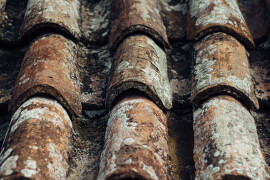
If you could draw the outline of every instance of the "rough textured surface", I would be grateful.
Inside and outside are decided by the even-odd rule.
[[[168,78],[167,67],[167,61],[165,52],[150,38],[146,36],[142,35],[134,35],[125,39],[117,49],[114,58],[114,62],[111,76],[112,76],[107,93],[107,100],[106,100],[108,107],[111,107],[114,99],[121,93],[126,90],[133,88],[138,89],[144,92],[151,97],[153,101],[163,109],[168,109],[172,108],[172,93]]]
[[[112,9],[111,20],[112,18],[110,36],[109,42],[112,49],[115,49],[122,40],[129,35],[133,33],[144,33],[150,35],[166,48],[169,49],[168,39],[166,33],[166,29],[161,18],[160,13],[160,6],[159,1],[155,0],[115,0],[112,4]]]
[[[238,0],[239,7],[244,17],[249,28],[253,38],[256,44],[265,41],[269,33],[269,31],[267,21],[267,10],[265,7],[265,0]]]
[[[112,57],[107,44],[106,46],[102,46],[98,48],[93,48],[79,47],[78,58],[78,64],[81,82],[81,101],[84,109],[100,109],[105,108],[105,104],[106,92],[108,85],[109,76],[112,63]]]
[[[168,135],[167,134],[167,121],[166,116],[161,109],[156,106],[153,102],[146,98],[138,96],[122,98],[111,110],[106,132],[105,143],[104,149],[101,156],[100,169],[98,179],[123,178],[135,178],[156,180],[161,179],[170,179],[167,173],[167,160],[169,153],[167,142]]]
[[[80,0],[80,15],[81,19],[79,25],[82,35],[81,42],[77,42],[78,50],[79,69],[81,82],[81,99],[83,107],[83,116],[74,122],[73,147],[70,156],[68,179],[86,179],[95,180],[98,172],[100,160],[99,159],[102,150],[108,114],[104,113],[106,92],[113,55],[109,52],[108,43],[110,24],[111,0]],[[173,109],[168,112],[168,131],[169,133],[168,144],[170,151],[169,173],[173,179],[178,179],[189,180],[194,178],[194,166],[192,154],[193,144],[192,119],[190,99],[191,79],[191,58],[189,53],[192,51],[192,43],[186,39],[186,15],[188,15],[188,0],[160,0],[161,8],[159,12],[166,28],[167,34],[172,50],[171,60],[168,58],[168,72],[173,94]],[[256,112],[252,112],[256,122],[260,142],[266,162],[270,165],[270,148],[269,97],[269,60],[270,39],[263,38],[259,38],[265,30],[259,27],[264,27],[262,22],[269,24],[269,18],[261,15],[260,3],[262,1],[267,12],[266,0],[238,0],[240,8],[258,47],[254,50],[249,50],[251,70],[255,81],[255,89],[256,95],[260,103],[260,109]],[[36,37],[35,33],[29,35],[29,40],[24,39],[18,41],[18,35],[24,16],[28,0],[7,0],[5,11],[1,16],[5,16],[0,26],[0,126],[0,136],[6,132],[11,116],[7,111],[7,107],[20,66],[30,41]],[[51,29],[44,28],[44,32],[53,32]],[[43,31],[36,31],[42,35]],[[57,33],[63,34],[63,32],[57,31]]]
[[[233,95],[237,97],[244,102],[250,107],[254,109],[259,108],[259,104],[257,99],[254,93],[254,85],[252,80],[248,58],[248,54],[245,48],[238,40],[231,36],[224,33],[216,33],[207,36],[200,41],[194,45],[194,58],[193,79],[191,95],[191,101],[194,103],[200,102],[202,100],[214,94],[225,92]]]
[[[197,40],[207,34],[219,31],[228,33],[235,37],[245,44],[245,45],[249,47],[253,47],[254,45],[253,39],[248,27],[242,14],[238,6],[237,0],[225,0],[227,1],[219,0],[214,1],[210,0],[190,0],[190,12],[188,18],[188,22],[187,35],[190,40],[196,39]]]
[[[0,91],[0,108],[1,110],[6,109],[11,98],[12,91],[15,83],[15,81],[20,69],[20,60],[23,59],[24,53],[25,55],[26,49],[24,48],[22,49],[12,51],[0,50],[0,82],[1,86]]]
[[[167,112],[168,126],[168,143],[170,159],[169,164],[169,172],[173,180],[179,179],[184,180],[192,180],[196,177],[194,175],[195,171],[195,167],[193,159],[193,146],[194,142],[193,138],[192,121],[192,112],[191,108],[183,108]]]
[[[46,28],[55,28],[67,34],[70,34],[77,38],[81,37],[80,36],[80,29],[78,24],[79,18],[79,0],[69,0],[71,1],[63,0],[56,0],[58,1],[50,0],[28,0],[28,3],[23,24],[22,25],[20,33],[20,37],[26,36],[30,36],[33,32],[45,27]]]
[[[17,178],[50,179],[65,179],[68,168],[68,153],[71,147],[71,142],[72,126],[70,118],[65,110],[57,101],[47,98],[32,98],[27,101],[13,114],[7,134],[0,155],[0,176],[9,179]]]
[[[6,1],[7,0],[1,0],[0,2],[4,3],[5,2],[5,6],[0,5],[0,46],[5,48],[7,44],[9,46],[11,45],[17,47],[21,45],[25,45],[26,42],[19,42],[19,33],[21,25],[23,21],[26,8],[27,4],[27,0],[10,0]]]
[[[186,22],[188,11],[188,0],[160,0],[161,8],[161,13],[160,13],[164,24],[166,28],[168,38],[170,42],[181,41],[183,41],[182,42],[186,40]]]
[[[230,178],[235,179],[239,178],[262,179],[270,179],[269,169],[266,164],[260,148],[257,132],[254,120],[249,111],[238,101],[232,97],[224,95],[223,96],[213,97],[209,99],[200,106],[194,110],[194,141],[195,139],[194,148],[194,158],[196,169],[196,176],[199,180],[201,178],[212,179]]]
[[[49,35],[40,38],[33,43],[27,52],[22,63],[21,69],[17,79],[11,101],[10,100],[9,109],[14,112],[26,99],[36,94],[49,94],[58,99],[71,114],[79,116],[81,112],[80,91],[80,83],[77,68],[77,53],[75,44],[71,41],[59,35]]]
[[[255,92],[258,99],[260,103],[260,105],[269,105],[270,101],[270,71],[269,73],[270,66],[269,61],[270,63],[270,52],[269,50],[263,51],[257,50],[253,50],[255,51],[250,52],[250,61],[252,76],[254,77],[255,87]]]
[[[99,168],[100,159],[100,155],[104,144],[104,140],[106,128],[108,117],[108,111],[105,109],[101,110],[84,110],[82,114],[82,118],[81,118],[73,122],[73,132],[72,149],[70,153],[69,165],[69,169],[67,179],[70,180],[86,180],[84,179],[92,180],[96,180]]]

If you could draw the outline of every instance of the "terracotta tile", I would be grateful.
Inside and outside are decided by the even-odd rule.
[[[81,37],[80,36],[80,29],[78,24],[79,16],[79,0],[68,0],[70,1],[62,0],[45,0],[47,1],[41,0],[28,0],[28,4],[25,15],[24,21],[21,28],[20,35],[21,37],[30,35],[34,32],[38,32],[38,29],[45,28],[55,28],[65,33],[70,34],[77,38]]]
[[[227,0],[229,1],[217,0],[214,1],[210,0],[190,0],[190,10],[188,18],[188,24],[187,33],[188,39],[193,40],[193,39],[197,40],[206,35],[211,33],[219,31],[224,32],[233,36],[238,39],[242,42],[249,47],[253,47],[254,45],[253,39],[248,27],[242,14],[238,6],[237,0]]]
[[[9,109],[14,112],[27,98],[37,94],[48,94],[59,100],[72,115],[79,116],[81,112],[80,89],[80,82],[77,69],[77,53],[75,44],[71,41],[59,35],[47,35],[49,36],[44,36],[34,42],[30,47],[25,56],[21,66],[21,69],[17,78],[11,100],[9,105]]]
[[[5,139],[1,153],[0,162],[0,176],[5,179],[25,178],[38,179],[65,179],[68,168],[68,154],[71,147],[71,143],[72,127],[71,120],[66,111],[57,101],[47,98],[34,97],[30,99],[23,104],[13,115],[7,135]]]
[[[108,121],[105,140],[105,146],[101,158],[99,175],[98,179],[123,178],[134,178],[154,180],[161,179],[170,179],[167,173],[167,161],[169,151],[167,143],[167,121],[166,116],[160,108],[155,105],[152,101],[146,98],[137,96],[129,96],[119,101],[113,108],[110,113],[110,117]]]
[[[197,179],[235,179],[239,178],[258,179],[270,179],[269,171],[261,152],[254,119],[244,105],[234,98],[226,95],[219,96],[210,98],[202,104],[199,108],[195,108],[193,113],[194,117],[194,124],[193,128],[194,132],[194,158],[196,169],[196,173]]]
[[[127,38],[122,42],[115,52],[113,68],[112,72],[111,79],[107,93],[107,98],[106,102],[108,107],[111,107],[114,99],[121,93],[126,90],[133,88],[138,89],[144,92],[150,96],[157,105],[164,109],[164,108],[168,109],[172,108],[172,91],[169,83],[167,69],[167,64],[166,55],[164,51],[150,38],[146,36],[142,35],[135,35]]]
[[[166,33],[166,29],[162,21],[160,14],[160,5],[158,1],[148,0],[115,0],[112,4],[112,11],[111,18],[112,16],[111,26],[111,30],[109,40],[110,45],[111,49],[115,49],[122,40],[130,34],[135,33],[143,33],[148,34],[154,38],[166,48],[169,48],[169,45]]]
[[[250,71],[250,67],[248,59],[248,54],[244,46],[237,40],[233,37],[224,33],[215,33],[205,37],[200,41],[194,45],[194,61],[192,90],[191,93],[191,101],[195,103],[199,102],[207,97],[211,96],[211,95],[225,92],[238,97],[241,101],[245,102],[248,106],[254,109],[259,108],[258,101],[254,93],[254,86],[251,75]]]

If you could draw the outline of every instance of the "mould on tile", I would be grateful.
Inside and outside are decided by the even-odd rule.
[[[166,29],[161,18],[160,13],[160,6],[159,1],[147,0],[136,0],[132,1],[128,0],[117,0],[112,2],[112,14],[111,29],[109,39],[109,43],[112,50],[115,50],[121,41],[131,34],[138,33],[143,33],[149,35],[163,45],[163,49],[164,48],[169,50],[169,44],[166,33]]]
[[[80,29],[78,24],[79,18],[79,0],[73,0],[69,1],[65,0],[57,0],[59,1],[49,0],[44,1],[42,0],[28,0],[27,8],[25,14],[24,21],[22,25],[20,33],[20,37],[28,36],[32,33],[37,31],[45,27],[54,28],[63,32],[71,35],[78,39],[80,38]]]
[[[219,0],[214,1],[210,0],[190,0],[190,11],[188,18],[188,22],[187,35],[190,40],[196,39],[197,40],[210,33],[217,32],[224,32],[229,34],[233,36],[239,40],[243,43],[248,47],[253,47],[254,45],[253,39],[248,27],[242,14],[238,6],[237,0],[225,0],[227,1]]]
[[[0,173],[1,177],[10,179],[17,178],[32,178],[37,179],[41,178],[52,179],[65,179],[68,168],[68,154],[71,148],[72,122],[67,112],[63,107],[63,106],[56,101],[48,98],[34,97],[36,98],[31,98],[21,105],[13,115],[2,149],[2,153],[0,163],[1,170]],[[12,165],[5,165],[8,164],[12,163]]]
[[[39,93],[48,94],[58,99],[71,114],[75,116],[79,116],[81,112],[80,89],[80,82],[77,67],[77,54],[76,45],[71,41],[59,35],[47,35],[41,37],[32,44],[26,54],[22,63],[20,72],[18,76],[9,106],[9,110],[14,111],[28,98]]]
[[[254,86],[250,71],[250,68],[248,58],[248,54],[245,48],[238,40],[231,36],[224,33],[215,33],[205,37],[200,41],[194,45],[194,61],[192,90],[191,93],[191,102],[197,103],[206,98],[214,94],[222,93],[226,92],[235,96],[240,100],[244,102],[250,107],[254,109],[259,108],[259,104],[257,99],[254,93]]]
[[[127,90],[134,88],[144,92],[159,106],[163,109],[168,109],[172,108],[172,91],[169,83],[167,69],[167,64],[166,55],[164,51],[150,38],[146,36],[140,35],[134,35],[136,36],[131,36],[125,39],[117,49],[114,57],[114,61],[113,68],[111,76],[112,76],[108,89],[106,102],[108,107],[111,107],[113,101],[118,95]]]
[[[229,176],[232,178],[237,178],[239,177],[251,179],[270,179],[269,169],[265,162],[261,151],[254,119],[250,113],[245,107],[245,106],[233,97],[225,95],[219,95],[221,96],[212,97],[205,101],[199,106],[195,108],[193,113],[194,117],[194,123],[193,127],[194,131],[194,158],[196,169],[196,178],[201,179],[201,178],[212,179],[221,179]]]
[[[106,132],[104,149],[101,155],[100,169],[98,179],[107,179],[115,177],[130,178],[142,177],[144,179],[149,179],[153,180],[158,179],[170,179],[170,177],[167,173],[167,162],[168,154],[166,116],[160,108],[155,105],[152,101],[146,98],[137,96],[132,96],[121,99],[113,108],[110,113],[110,118],[109,118]]]

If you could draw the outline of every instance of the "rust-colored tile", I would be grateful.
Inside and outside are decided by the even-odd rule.
[[[188,26],[187,33],[188,39],[193,40],[193,39],[197,40],[206,35],[211,33],[219,31],[224,32],[233,36],[238,39],[242,42],[249,47],[253,47],[254,45],[253,39],[249,29],[241,12],[238,6],[237,0],[227,0],[229,1],[217,0],[214,1],[210,0],[190,0],[190,10],[188,18]]]
[[[98,179],[123,178],[134,178],[154,180],[171,179],[167,172],[167,164],[169,149],[168,151],[167,138],[168,138],[167,131],[167,121],[166,116],[160,108],[155,105],[152,101],[146,98],[137,96],[130,96],[119,101],[111,111],[107,127],[105,141],[105,146],[101,158],[99,175]]]
[[[165,48],[169,48],[169,45],[166,33],[166,29],[159,13],[160,9],[160,5],[158,1],[154,0],[115,0],[112,4],[112,11],[111,18],[112,16],[111,26],[111,30],[109,40],[110,45],[111,49],[115,49],[122,40],[130,34],[135,33],[145,33],[150,35],[162,44]]]
[[[241,179],[245,178],[250,179],[270,179],[269,169],[265,162],[261,151],[254,119],[244,105],[234,98],[226,95],[221,96],[213,97],[209,99],[193,112],[194,118],[194,158],[196,169],[196,173],[197,179]]]
[[[80,29],[78,24],[79,16],[79,0],[45,0],[47,1],[41,0],[28,0],[28,4],[23,24],[20,33],[20,37],[27,36],[34,32],[37,32],[38,29],[45,28],[55,28],[61,31],[72,35],[76,38],[80,38]]]
[[[194,45],[194,58],[193,79],[191,95],[191,100],[193,103],[197,103],[211,95],[220,93],[224,92],[228,93],[237,97],[244,102],[249,106],[254,109],[259,108],[258,101],[254,93],[254,86],[251,75],[250,71],[250,67],[248,59],[248,54],[245,48],[238,40],[231,36],[224,33],[215,33],[205,37],[200,41]]]
[[[77,56],[76,45],[71,41],[59,35],[49,35],[40,38],[33,43],[27,52],[22,63],[20,72],[19,72],[9,106],[9,110],[14,111],[28,98],[37,94],[48,94],[59,100],[69,112],[73,115],[79,116],[81,112],[80,89],[80,81],[78,76],[77,63]]]
[[[154,102],[163,109],[168,109],[172,108],[172,92],[168,78],[166,54],[152,39],[146,36],[142,35],[134,35],[125,39],[120,45],[115,52],[113,68],[111,78],[112,76],[107,93],[107,97],[106,102],[108,107],[111,107],[114,99],[121,93],[126,90],[133,88],[138,89],[144,92],[150,96]]]
[[[28,100],[13,114],[8,132],[3,145],[3,148],[0,155],[0,177],[7,179],[21,179],[25,178],[38,179],[65,179],[68,168],[68,154],[71,147],[72,127],[71,120],[65,109],[56,101],[48,98],[35,97]]]

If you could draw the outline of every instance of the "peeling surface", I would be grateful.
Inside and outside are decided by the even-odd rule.
[[[194,104],[206,98],[211,95],[220,93],[225,92],[233,95],[243,101],[249,106],[254,109],[259,108],[259,104],[257,99],[254,93],[254,87],[251,75],[250,70],[247,51],[246,50],[241,43],[231,36],[224,33],[215,33],[215,34],[206,36],[206,37],[194,45],[194,58],[195,64],[193,70],[193,79],[191,95],[191,100]]]
[[[104,149],[101,156],[100,169],[98,179],[106,179],[119,177],[124,178],[137,178],[141,177],[145,179],[170,179],[167,173],[167,161],[168,155],[167,134],[166,115],[151,101],[145,98],[134,96],[135,97],[124,98],[114,107],[110,113],[110,118],[109,118],[106,132]]]
[[[246,108],[237,100],[230,96],[223,95],[223,96],[212,97],[205,102],[199,107],[194,109],[193,116],[194,114],[194,127],[193,125],[194,133],[194,158],[196,169],[196,175],[198,179],[202,178],[211,179],[221,179],[230,176],[231,178],[244,177],[252,179],[270,179],[269,169],[266,164],[261,152],[254,119]]]
[[[168,109],[172,108],[172,91],[169,83],[167,69],[167,62],[165,53],[152,39],[142,35],[136,35],[129,37],[118,47],[114,57],[114,63],[113,67],[112,76],[107,93],[107,98],[106,102],[108,107],[110,107],[114,99],[121,93],[126,90],[133,88],[138,89],[144,92],[152,98],[154,102],[163,109]]]
[[[112,4],[112,11],[111,18],[112,16],[111,29],[109,39],[109,43],[112,50],[116,49],[116,48],[122,40],[130,34],[135,33],[144,33],[149,35],[163,45],[167,49],[169,48],[169,44],[166,33],[166,29],[161,18],[160,13],[160,6],[159,1],[147,0],[115,0]]]
[[[42,93],[43,94],[48,94],[58,99],[67,109],[73,116],[79,116],[81,112],[80,89],[80,82],[77,67],[77,56],[76,45],[71,41],[59,35],[47,35],[49,36],[44,36],[35,41],[27,52],[22,63],[20,72],[18,76],[9,106],[9,109],[14,112],[26,99],[36,94]]]
[[[59,30],[72,35],[76,38],[80,38],[80,29],[78,24],[79,18],[79,0],[56,0],[58,1],[50,0],[28,0],[28,3],[23,24],[21,28],[20,35],[21,37],[28,36],[35,31],[42,28],[46,27],[50,27],[59,29]]]
[[[207,34],[219,31],[224,32],[230,34],[242,42],[249,47],[253,47],[254,45],[253,39],[248,27],[242,14],[238,6],[237,0],[214,0],[216,1],[208,0],[190,0],[190,9],[188,18],[188,24],[187,35],[189,40],[195,39],[197,40]]]
[[[2,149],[0,160],[0,176],[9,179],[17,178],[50,179],[66,179],[66,176],[68,168],[68,156],[71,146],[72,123],[70,118],[66,111],[57,101],[46,98],[35,97],[28,100],[23,104],[19,108],[12,117],[9,130],[8,130]]]

